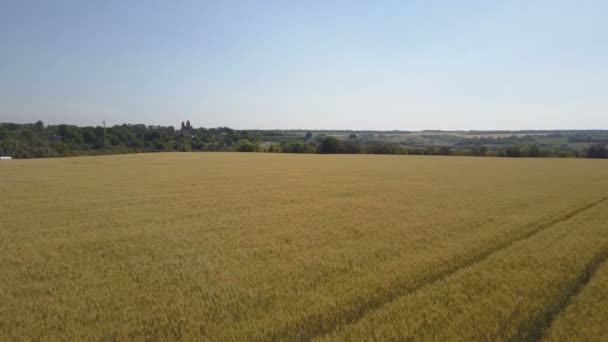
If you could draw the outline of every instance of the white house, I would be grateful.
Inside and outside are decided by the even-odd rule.
[[[0,156],[0,160],[9,160],[13,158],[9,156]]]

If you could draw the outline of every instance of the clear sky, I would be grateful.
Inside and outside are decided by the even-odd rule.
[[[85,125],[132,123],[175,125],[188,118],[196,127],[344,129],[608,129],[608,1],[227,1],[39,0],[0,0],[0,121],[62,123]]]

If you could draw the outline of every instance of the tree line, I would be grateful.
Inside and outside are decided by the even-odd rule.
[[[355,141],[337,139],[332,137],[324,137],[319,139],[317,144],[310,144],[309,148],[300,147],[301,143],[286,144],[287,152],[297,152],[331,154],[355,154],[359,153],[370,154],[392,154],[415,155],[475,156],[510,157],[565,157],[576,158],[580,157],[595,158],[608,158],[608,150],[605,145],[593,145],[581,152],[574,150],[567,150],[559,148],[554,148],[540,147],[536,145],[517,143],[507,147],[501,146],[495,146],[491,147],[479,144],[472,143],[467,146],[409,146],[396,143],[388,143],[378,142],[366,144],[361,144]],[[296,144],[298,145],[294,151],[292,147]]]
[[[190,125],[182,125],[182,129],[176,129],[171,126],[148,126],[141,124],[124,124],[105,128],[100,126],[94,127],[81,127],[73,125],[46,125],[41,121],[31,124],[0,123],[0,154],[21,158],[109,154],[144,152],[183,151],[262,151],[258,142],[262,137],[259,132],[246,130],[238,131],[226,127],[210,128],[195,128]]]
[[[525,140],[512,141],[508,144],[484,145],[492,141],[485,139],[469,139],[466,144],[435,146],[410,146],[397,143],[381,142],[365,142],[358,140],[355,133],[350,134],[348,138],[342,139],[321,134],[314,137],[311,131],[302,136],[280,131],[248,130],[235,130],[227,127],[209,128],[194,128],[189,121],[182,123],[179,129],[169,126],[148,126],[141,124],[132,124],[115,125],[110,127],[92,126],[81,127],[73,125],[46,125],[41,121],[30,124],[0,123],[0,155],[9,156],[16,158],[29,158],[149,152],[176,151],[228,151],[251,152],[340,154],[382,154],[427,155],[482,156],[509,157],[573,157],[608,158],[608,151],[604,141],[591,145],[583,151],[539,146]]]

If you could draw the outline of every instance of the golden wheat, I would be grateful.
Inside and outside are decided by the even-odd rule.
[[[525,267],[541,273],[554,259],[563,281],[556,285],[526,313],[533,316],[570,288],[581,268],[605,240],[599,227],[608,185],[608,164],[599,160],[513,159],[354,155],[310,155],[210,153],[154,154],[13,161],[0,164],[0,270],[0,339],[160,339],[257,340],[378,335],[403,319],[399,313],[371,326],[364,323],[415,294],[443,284],[466,270],[492,263],[500,254],[513,263],[537,256],[543,260]],[[475,316],[461,315],[462,335],[491,334],[493,325],[507,324],[509,336],[527,330],[498,316],[486,326],[473,324]],[[520,269],[504,268],[502,280],[512,287],[502,289],[535,294],[537,282],[524,286],[517,277]],[[567,264],[540,236],[571,253],[574,262]],[[501,287],[481,299],[501,304]],[[444,329],[431,325],[416,331],[425,336]],[[573,220],[584,226],[585,235],[579,238]],[[459,333],[457,323],[448,330]]]
[[[402,340],[411,339],[444,341],[457,339],[465,341],[477,340],[492,341],[501,340],[532,341],[537,340],[557,312],[562,308],[573,291],[580,285],[585,275],[595,262],[603,260],[608,253],[608,232],[603,225],[608,219],[608,203],[604,202],[570,220],[558,223],[526,239],[519,241],[479,262],[466,267],[443,279],[408,295],[401,297],[351,325],[342,326],[327,339],[362,340],[371,335],[381,340]]]
[[[605,340],[608,335],[608,262],[604,262],[579,295],[573,298],[573,300],[563,313],[555,320],[545,337],[549,341],[600,341]],[[606,221],[603,221],[604,229],[606,228]]]

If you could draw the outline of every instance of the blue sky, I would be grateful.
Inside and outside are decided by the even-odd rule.
[[[105,119],[109,124],[134,123],[177,125],[188,118],[196,127],[343,129],[608,129],[608,1],[219,1],[52,1],[4,0],[0,2],[0,121],[62,123],[96,125]]]

